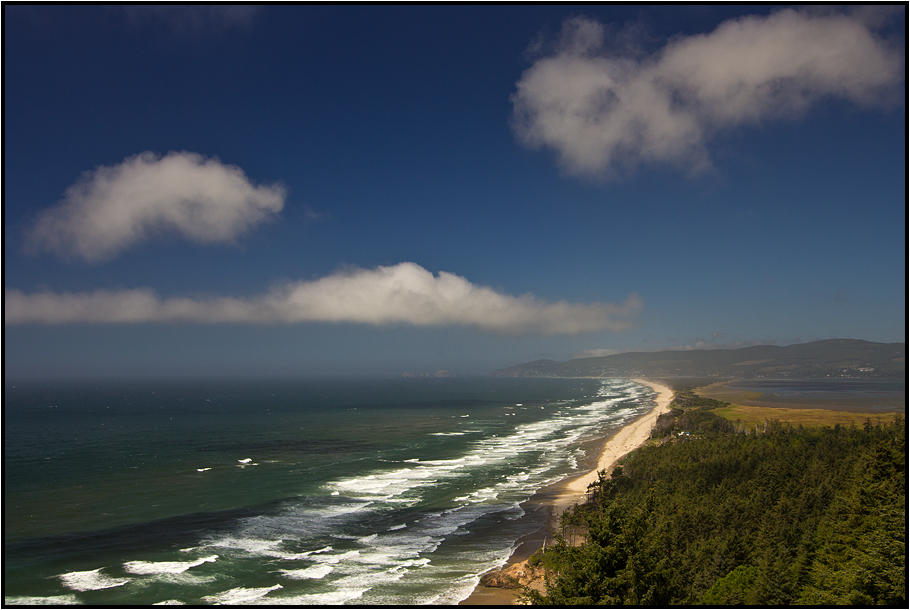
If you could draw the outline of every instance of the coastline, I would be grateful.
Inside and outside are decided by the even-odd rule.
[[[620,458],[641,446],[649,439],[651,430],[659,415],[669,411],[669,406],[673,396],[673,391],[664,385],[642,379],[632,379],[638,383],[649,387],[658,394],[654,399],[656,404],[652,410],[620,429],[603,444],[596,467],[588,473],[573,479],[568,479],[560,484],[561,489],[552,504],[554,522],[567,509],[575,504],[584,502],[588,486],[598,481],[598,472],[605,470],[609,473]]]
[[[528,512],[535,512],[545,509],[550,513],[545,525],[538,531],[520,540],[508,561],[501,569],[505,569],[525,561],[530,555],[544,544],[550,527],[557,527],[559,518],[566,509],[585,501],[589,485],[598,481],[598,473],[606,469],[609,473],[618,460],[644,444],[650,436],[650,432],[659,415],[668,412],[673,396],[673,391],[665,385],[648,380],[636,378],[634,382],[650,387],[657,394],[654,398],[655,406],[648,412],[604,439],[596,465],[592,470],[585,474],[564,480],[546,489],[541,490],[529,501]],[[478,584],[470,596],[461,601],[460,605],[502,606],[515,604],[516,594],[512,589],[493,588]]]

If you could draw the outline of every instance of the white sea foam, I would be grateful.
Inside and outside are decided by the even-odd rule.
[[[165,573],[174,574],[178,574],[204,563],[217,561],[218,555],[212,555],[191,561],[183,562],[157,562],[135,561],[127,562],[123,565],[126,571],[136,574],[160,574]]]
[[[210,466],[205,468],[199,468],[195,469],[199,472],[202,472],[211,470]]]
[[[224,578],[224,571],[257,563],[287,587],[236,588],[214,593],[220,589],[248,582],[223,580],[206,586],[207,602],[225,604],[309,605],[350,603],[400,605],[405,594],[409,603],[454,604],[468,595],[477,581],[477,575],[502,564],[508,556],[509,534],[521,528],[506,522],[523,514],[518,504],[541,487],[566,475],[584,453],[579,442],[595,439],[607,427],[621,424],[642,411],[642,405],[625,405],[634,390],[618,393],[604,389],[584,406],[567,400],[557,411],[550,403],[544,421],[520,423],[487,415],[461,424],[458,432],[434,433],[434,437],[478,434],[459,441],[464,450],[453,459],[389,461],[368,472],[349,471],[347,477],[328,482],[324,491],[259,516],[241,519],[231,535],[215,535],[211,540],[181,551],[192,552],[183,562],[128,561],[122,567],[137,578],[114,578],[96,570],[59,576],[73,591],[85,591],[129,584],[130,588],[152,586],[158,583],[199,584]],[[470,533],[492,512],[504,527],[482,543],[469,536],[456,540],[452,537]],[[427,516],[426,505],[405,514],[393,511],[424,499],[449,508]],[[215,568],[192,569],[217,558],[218,576],[196,576],[215,572]],[[488,425],[499,425],[496,436],[477,428]],[[489,544],[503,545],[505,554],[502,558]],[[237,461],[241,466],[252,465],[252,457]],[[441,494],[450,491],[454,505]],[[322,591],[298,596],[301,591]]]
[[[210,547],[219,547],[240,550],[252,555],[257,555],[289,560],[295,560],[309,557],[312,552],[294,553],[288,552],[279,548],[284,542],[284,540],[269,540],[250,537],[235,537],[231,536],[212,541],[206,545]]]
[[[414,501],[419,496],[421,488],[434,486],[440,480],[471,475],[475,468],[513,461],[520,455],[529,452],[540,455],[550,469],[561,462],[565,468],[576,469],[575,457],[566,453],[565,449],[576,444],[603,423],[605,413],[612,409],[622,396],[605,399],[562,411],[547,420],[518,425],[511,434],[489,437],[478,441],[468,453],[458,459],[426,461],[414,458],[405,461],[409,466],[393,470],[375,471],[364,476],[341,479],[327,484],[333,493],[339,492],[349,497],[370,498],[381,503]],[[458,496],[457,501],[487,502],[497,500],[503,491],[518,490],[534,491],[542,483],[526,472],[508,478],[508,484],[500,484],[491,489],[478,490],[467,496]],[[614,418],[621,420],[628,414],[638,412],[634,407],[620,411]],[[452,433],[435,433],[440,435]]]
[[[78,605],[81,603],[74,594],[66,594],[68,595],[48,596],[44,597],[38,596],[8,596],[4,597],[4,604],[11,605],[51,605],[55,606],[64,605]]]
[[[166,600],[152,604],[153,605],[185,605],[185,602],[178,600],[172,599],[168,599],[170,600]]]
[[[316,565],[308,568],[293,570],[281,570],[281,573],[292,579],[321,579],[333,571],[334,567],[330,565]]]
[[[230,605],[243,604],[253,602],[267,595],[272,591],[284,588],[279,584],[270,587],[250,588],[238,587],[215,595],[205,596],[201,599],[208,602],[217,604]]]
[[[449,582],[449,588],[441,593],[436,594],[421,601],[421,605],[438,606],[447,605],[456,605],[461,601],[470,596],[480,581],[480,576],[472,575],[460,578],[453,581]]]
[[[147,586],[153,584],[165,584],[185,586],[195,586],[213,582],[218,579],[218,575],[198,575],[191,572],[185,572],[181,573],[161,573],[148,575],[143,578],[133,581],[130,585],[137,585],[141,587]]]
[[[223,547],[237,549],[241,549],[254,554],[264,554],[274,551],[277,546],[283,542],[282,540],[267,540],[252,538],[246,538],[227,537],[208,543],[208,546]]]
[[[314,559],[319,562],[325,564],[336,564],[343,561],[354,559],[360,555],[360,551],[356,550],[352,550],[338,554],[323,554]]]
[[[331,592],[314,594],[308,594],[293,596],[271,596],[266,600],[262,601],[272,605],[293,605],[298,606],[321,605],[327,605],[331,606],[338,605],[360,598],[369,588],[361,589],[343,589]]]
[[[65,586],[73,590],[82,592],[87,591],[98,590],[116,587],[124,585],[131,580],[127,578],[114,578],[101,573],[104,567],[88,571],[77,571],[58,575]]]
[[[557,412],[550,411],[544,421],[522,423],[505,432],[478,438],[458,458],[438,460],[407,459],[359,475],[328,482],[325,491],[336,498],[343,495],[343,503],[321,506],[301,505],[277,515],[264,515],[243,520],[242,528],[233,538],[220,539],[208,545],[232,548],[251,555],[286,560],[308,559],[304,569],[282,566],[278,573],[295,580],[319,579],[319,586],[341,587],[338,591],[308,595],[274,594],[240,599],[248,593],[239,589],[221,594],[219,603],[336,604],[358,598],[359,603],[401,603],[385,588],[370,591],[377,585],[406,579],[409,587],[444,583],[442,592],[420,597],[420,603],[456,603],[470,592],[476,582],[476,575],[495,567],[499,557],[487,550],[473,558],[448,558],[444,566],[434,566],[429,559],[447,537],[469,533],[472,522],[495,511],[505,519],[517,519],[523,512],[518,504],[543,486],[554,482],[576,467],[576,459],[581,456],[580,442],[594,439],[605,426],[619,425],[641,412],[641,404],[627,407],[619,402],[628,399],[633,391],[603,391],[598,398],[582,406],[568,402]],[[451,509],[392,527],[378,527],[375,533],[354,535],[346,524],[362,524],[386,511],[420,501],[426,490],[439,489],[439,483],[457,479],[471,481],[470,476],[486,483],[485,487],[463,490]],[[328,548],[298,552],[300,543],[328,535],[345,541],[341,549]],[[466,567],[472,574],[450,568],[456,564]]]
[[[354,588],[362,588],[368,590],[378,585],[387,584],[401,580],[408,571],[392,568],[386,568],[380,570],[370,569],[366,569],[359,573],[342,577],[332,581],[332,585],[347,589]]]

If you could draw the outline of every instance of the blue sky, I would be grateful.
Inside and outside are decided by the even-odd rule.
[[[905,8],[843,10],[717,6],[162,7],[8,6],[4,6],[4,349],[6,377],[174,375],[396,375],[444,369],[465,376],[536,359],[645,350],[791,343],[838,337],[890,342],[905,340]]]

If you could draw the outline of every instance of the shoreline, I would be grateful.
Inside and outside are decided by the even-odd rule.
[[[598,481],[599,472],[605,470],[609,472],[619,459],[641,446],[649,439],[651,430],[659,415],[668,412],[674,393],[669,387],[653,381],[637,378],[632,381],[649,387],[657,394],[654,398],[655,406],[648,412],[604,438],[595,467],[587,473],[563,480],[539,491],[529,500],[525,508],[528,514],[547,510],[549,515],[540,529],[516,541],[516,547],[501,570],[526,560],[549,539],[549,528],[558,526],[558,520],[562,513],[575,504],[585,503],[588,485]],[[514,590],[489,587],[478,584],[470,596],[461,601],[458,605],[474,605],[491,606],[514,605],[516,598]]]

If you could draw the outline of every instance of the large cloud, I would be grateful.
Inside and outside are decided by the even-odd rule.
[[[279,185],[253,185],[240,168],[190,152],[172,152],[163,157],[145,151],[111,167],[102,166],[84,174],[80,181],[69,187],[62,202],[40,214],[28,237],[28,244],[32,249],[52,251],[64,256],[73,256],[92,262],[108,260],[124,249],[159,232],[175,232],[191,240],[204,243],[231,242],[250,227],[269,219],[282,209],[286,191]]]
[[[514,105],[513,127],[520,141],[532,147],[549,147],[556,151],[561,164],[569,173],[609,179],[646,162],[670,163],[695,171],[711,167],[705,141],[718,130],[773,118],[799,116],[816,101],[830,96],[869,106],[890,97],[904,76],[903,53],[880,38],[858,14],[817,14],[783,10],[766,17],[749,16],[725,22],[709,34],[678,38],[650,57],[612,49],[601,23],[579,17],[566,21],[555,51],[537,61],[524,72],[511,99]]]
[[[199,299],[176,297],[161,299],[150,289],[72,293],[41,292],[27,295],[15,289],[5,291],[5,323],[10,324],[33,323],[129,323],[150,322],[257,323],[343,322],[379,325],[402,323],[418,326],[461,325],[499,333],[575,334],[601,330],[622,330],[631,328],[643,305],[641,298],[633,293],[623,304],[547,302],[528,295],[518,297],[502,294],[488,287],[474,285],[462,277],[444,271],[436,275],[413,263],[401,263],[394,266],[346,271],[312,281],[302,281],[283,285],[260,297],[249,299],[226,297]]]

